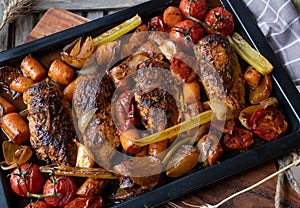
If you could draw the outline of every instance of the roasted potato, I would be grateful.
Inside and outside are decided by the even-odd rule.
[[[9,85],[10,89],[11,89],[21,93],[23,93],[34,84],[33,80],[27,77],[20,75],[22,76],[19,76],[11,82],[10,87]]]
[[[148,150],[148,154],[152,156],[158,156],[166,150],[168,145],[168,140],[165,140],[163,141],[150,144],[149,145]]]
[[[16,112],[16,108],[10,103],[2,97],[0,95],[0,106],[2,111],[0,117],[5,115],[9,113]]]
[[[139,132],[135,129],[129,129],[121,134],[120,139],[121,144],[124,150],[127,154],[136,154],[142,150],[142,148],[138,146],[134,143],[134,141],[140,138]]]
[[[26,143],[29,139],[29,128],[27,124],[18,113],[14,112],[12,113],[6,114],[6,115],[2,117],[2,121],[1,121],[0,125],[3,130],[12,142],[18,145]]]
[[[71,67],[66,64],[61,60],[58,59],[58,60],[53,61],[49,69],[48,74],[49,77],[59,84],[64,85],[68,85],[72,80],[74,75],[74,71]]]
[[[172,158],[169,162],[168,165],[169,169],[167,170],[166,171],[166,175],[170,177],[178,177],[183,175],[189,171],[197,165],[199,159],[200,153],[199,149],[191,145],[182,145],[175,153]]]
[[[27,75],[35,82],[39,81],[44,78],[46,77],[47,73],[43,66],[41,65],[39,61],[38,61],[30,55],[27,55],[23,60],[21,64],[21,70]]]
[[[204,163],[205,166],[210,166],[216,163],[222,154],[223,152],[222,143],[221,145],[220,138],[221,136],[210,132],[209,133],[205,135],[198,141],[197,146],[200,151],[200,157],[199,161]]]
[[[108,180],[103,179],[99,178],[87,178],[84,183],[80,186],[76,193],[78,195],[82,197],[95,197],[100,195],[103,191],[108,183]]]
[[[249,66],[245,72],[244,75],[244,79],[246,83],[249,87],[254,88],[254,89],[258,87],[260,81],[261,75],[258,71],[253,68],[254,67]]]
[[[121,175],[128,176],[130,176],[131,180],[135,183],[139,185],[144,189],[148,189],[153,187],[156,186],[159,182],[161,178],[161,174],[163,166],[160,160],[154,157],[150,156],[146,157],[142,157],[144,158],[136,157],[132,157],[130,160],[126,161],[114,166],[114,168],[115,172]]]
[[[70,102],[71,104],[73,97],[73,93],[75,89],[76,83],[76,79],[74,80],[65,87],[63,91],[64,98]]]
[[[270,75],[268,74],[267,74],[262,77],[260,82],[257,88],[254,89],[250,91],[249,98],[250,103],[253,104],[257,104],[263,100],[269,97],[272,91],[272,80]]]

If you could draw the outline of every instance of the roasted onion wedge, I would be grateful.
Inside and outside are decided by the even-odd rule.
[[[63,52],[62,50],[61,56],[62,60],[68,64],[69,65],[76,68],[82,68],[87,58],[91,56],[94,50],[94,46],[93,42],[92,37],[88,36],[84,42],[82,44],[82,38],[77,39],[70,44],[64,47]]]
[[[169,162],[169,164],[170,168],[166,171],[166,175],[170,177],[179,177],[183,175],[189,171],[197,165],[200,154],[200,152],[198,148],[191,145],[182,145],[176,152],[172,158]]]
[[[252,115],[255,111],[264,108],[260,105],[251,105],[253,106],[249,106],[245,108],[239,113],[239,117],[238,117],[240,122],[245,128],[249,130],[250,128],[250,126],[249,121]]]
[[[17,167],[17,164],[21,165],[21,164],[25,163],[30,159],[32,155],[32,151],[29,146],[17,145],[13,143],[8,141],[4,141],[2,144],[3,155],[5,160],[6,161],[1,162],[1,167],[3,170],[7,170],[12,169]]]
[[[77,146],[77,154],[76,163],[76,167],[83,168],[89,168],[93,167],[94,163],[94,157],[91,151],[84,146],[84,145],[79,142],[75,140],[74,141]]]

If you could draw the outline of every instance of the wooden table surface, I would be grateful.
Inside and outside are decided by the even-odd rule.
[[[94,19],[120,10],[146,1],[147,0],[128,0],[124,1],[114,0],[86,0],[85,2],[74,0],[70,1],[56,0],[50,1],[42,0],[34,6],[33,13],[18,18],[15,22],[5,26],[0,32],[0,52],[7,49],[11,48],[23,43],[25,40],[30,41],[32,37],[42,37],[44,34],[37,34],[35,30],[31,31],[35,27],[40,27],[46,25],[37,25],[47,10],[52,7],[58,7],[62,9],[72,11],[70,15],[75,14],[69,24],[63,25],[55,25],[50,19],[47,32],[52,33],[63,29],[74,26],[90,19]],[[183,201],[196,205],[202,205],[205,203],[217,203],[232,194],[253,184],[267,176],[277,171],[276,164],[276,160],[265,163],[259,166],[250,169],[239,174],[221,181],[199,190],[189,193],[182,197],[173,201],[182,207],[188,207],[181,202]],[[258,187],[242,195],[231,200],[222,206],[230,208],[251,207],[274,207],[274,200],[276,189],[277,178],[275,177]],[[296,193],[286,182],[284,185],[283,195],[281,203],[282,207],[295,208],[300,206],[300,198]],[[172,207],[168,203],[158,207]],[[0,5],[0,15],[2,15],[3,5]]]

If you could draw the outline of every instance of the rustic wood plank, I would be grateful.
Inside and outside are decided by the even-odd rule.
[[[7,49],[8,37],[8,25],[5,25],[0,32],[0,52],[5,50]]]
[[[46,10],[49,8],[54,7],[56,7],[58,4],[60,8],[68,10],[104,10],[113,9],[124,8],[136,5],[150,0],[128,0],[124,1],[116,0],[85,0],[83,4],[83,0],[50,0],[52,1],[44,0],[39,0],[33,8],[33,11],[37,11]]]
[[[27,38],[22,40],[26,40],[23,42],[27,42],[35,39],[44,37],[57,32],[64,30],[83,23],[89,21],[88,19],[77,15],[71,12],[58,8],[50,8],[44,15],[29,34]]]
[[[3,27],[1,31],[0,29],[0,52],[7,49],[8,33],[8,25],[5,25],[4,28]],[[3,11],[4,9],[3,4],[0,3],[0,17],[4,16],[3,15]],[[1,22],[2,20],[2,19],[0,20]]]
[[[23,43],[24,39],[29,35],[29,33],[32,29],[36,23],[39,15],[29,14],[25,16],[19,16],[15,21],[15,46],[17,46]]]
[[[259,181],[277,171],[275,164],[275,161],[271,161],[250,169],[234,176],[193,192],[175,200],[173,202],[183,207],[187,207],[181,202],[183,201],[191,204],[200,206],[206,204],[204,203],[216,204],[231,195],[254,184]],[[225,203],[222,207],[226,208],[255,207],[255,208],[262,207],[274,207],[274,200],[276,189],[277,177],[274,177],[260,186],[233,199]],[[285,183],[282,197],[281,202],[282,207],[286,207],[293,208],[299,207],[299,197],[293,189]],[[166,206],[160,206],[157,208],[163,208]]]
[[[101,11],[91,11],[87,13],[87,18],[91,20],[94,20],[104,16],[104,15],[103,11],[99,10]]]
[[[109,9],[108,14],[112,14],[117,12],[121,10],[119,9],[112,9],[114,10],[110,10]]]

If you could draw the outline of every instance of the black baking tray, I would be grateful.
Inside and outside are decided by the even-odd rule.
[[[280,139],[262,144],[243,153],[227,159],[216,165],[199,170],[188,175],[169,182],[148,192],[127,201],[117,204],[111,205],[110,207],[130,208],[141,207],[153,207],[167,201],[174,199],[194,190],[198,189],[242,171],[284,154],[300,146],[300,95],[293,83],[273,52],[262,33],[259,29],[251,15],[241,0],[220,0],[224,7],[233,13],[235,17],[236,30],[273,64],[274,70],[272,74],[273,82],[273,94],[279,99],[279,107],[284,113],[289,125],[288,132]],[[179,4],[179,0],[159,0],[144,3],[75,27],[14,48],[0,53],[0,66],[11,65],[18,65],[24,57],[30,53],[35,57],[43,56],[51,51],[60,50],[67,44],[79,37],[90,35],[94,37],[125,20],[130,18],[138,13],[144,18],[148,18],[160,13],[169,5]],[[1,176],[0,181],[0,207],[19,207],[20,205],[16,197],[9,188],[9,181],[6,176],[6,172],[0,172]]]

